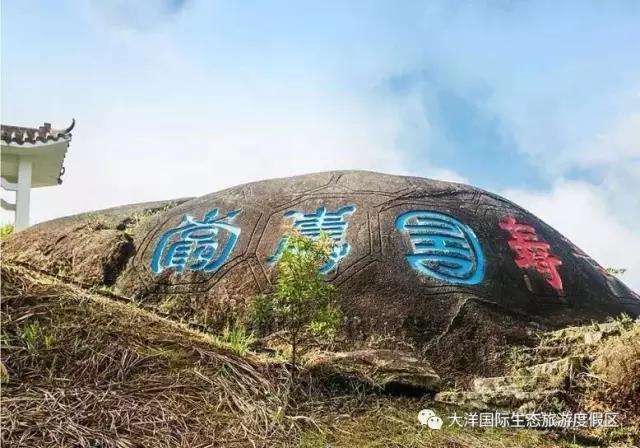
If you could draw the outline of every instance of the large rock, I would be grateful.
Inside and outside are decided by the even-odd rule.
[[[389,348],[409,345],[432,361],[438,372],[475,373],[487,376],[501,375],[498,353],[505,344],[529,344],[535,331],[590,321],[602,321],[624,312],[636,317],[640,312],[639,297],[551,227],[518,206],[498,196],[470,186],[418,178],[356,171],[322,173],[250,183],[168,206],[158,205],[133,227],[122,215],[139,213],[144,207],[109,212],[108,227],[128,236],[136,254],[118,265],[114,289],[144,304],[198,324],[216,328],[243,311],[252,295],[269,289],[274,277],[273,261],[282,245],[284,226],[294,224],[311,233],[318,221],[340,241],[334,264],[326,266],[327,278],[339,287],[350,349],[357,349],[362,342],[382,338],[391,342]],[[87,268],[78,255],[99,265],[101,257],[89,258],[89,252],[74,253],[78,239],[64,237],[90,218],[78,216],[37,225],[12,237],[6,244],[6,252],[36,266],[53,265],[59,256],[72,261],[70,269]],[[96,244],[96,253],[106,253],[104,229],[83,233],[82,244]],[[45,252],[35,240],[59,247]],[[87,277],[98,284],[107,281],[93,274]],[[116,233],[112,244],[119,244],[120,235]]]

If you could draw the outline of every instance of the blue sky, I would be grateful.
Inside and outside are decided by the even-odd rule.
[[[468,182],[510,197],[549,222],[605,265],[629,268],[624,280],[640,290],[640,62],[636,45],[640,40],[640,3],[635,1],[386,1],[323,2],[164,0],[2,1],[2,122],[36,126],[46,120],[61,128],[74,116],[78,122],[66,163],[67,172],[63,186],[33,191],[33,219],[37,220],[130,202],[203,194],[242,182],[322,170],[358,168]]]

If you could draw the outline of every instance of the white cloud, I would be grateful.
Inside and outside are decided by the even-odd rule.
[[[81,111],[84,117],[78,121],[65,163],[66,172],[62,186],[32,190],[32,223],[73,213],[136,202],[206,194],[234,185],[263,179],[337,169],[365,169],[389,172],[402,172],[404,166],[401,153],[394,143],[398,125],[398,119],[383,108],[344,93],[333,96],[323,96],[317,91],[297,91],[293,97],[255,88],[250,98],[230,84],[227,94],[232,100],[216,102],[204,107],[191,104],[174,104],[171,115],[153,105],[138,105],[135,109],[101,108],[99,121],[90,110]]]
[[[601,133],[594,136],[593,140],[584,145],[579,157],[575,162],[579,165],[586,167],[590,167],[615,164],[622,164],[628,160],[635,158],[640,162],[640,112],[638,113],[632,113],[615,123],[612,129],[605,133]]]

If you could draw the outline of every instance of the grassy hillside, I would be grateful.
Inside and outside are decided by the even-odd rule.
[[[213,345],[212,338],[129,305],[58,283],[18,268],[2,267],[3,361],[8,377],[2,391],[3,441],[10,446],[206,446],[212,442],[246,445],[246,441],[286,440],[293,427],[288,421],[274,418],[285,404],[284,379],[277,376],[283,372],[265,368]]]
[[[302,446],[307,447],[563,447],[596,446],[603,444],[589,435],[519,429],[508,430],[447,428],[437,432],[419,426],[416,417],[419,410],[430,407],[447,416],[453,409],[435,405],[429,397],[388,396],[341,390],[329,390],[307,375],[294,390],[282,359],[249,353],[237,355],[220,339],[138,308],[134,303],[97,291],[85,290],[19,266],[2,265],[2,447],[57,447],[61,446],[114,447]],[[608,387],[604,397],[598,394],[604,388],[591,388],[588,397],[593,406],[611,407],[623,402],[630,410],[638,391],[619,384],[637,384],[631,375],[640,358],[631,361],[629,348],[638,342],[638,333],[625,333],[614,347],[603,348],[595,364]],[[610,367],[621,364],[616,352],[625,359],[624,367]],[[631,443],[628,434],[617,439]]]

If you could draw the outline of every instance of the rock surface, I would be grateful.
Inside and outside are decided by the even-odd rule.
[[[350,352],[328,352],[315,356],[307,365],[313,372],[319,376],[328,378],[332,381],[356,383],[373,388],[379,388],[389,391],[403,392],[422,391],[435,391],[439,387],[441,379],[428,363],[419,360],[408,353],[396,350],[370,349]]]
[[[445,390],[435,395],[436,401],[468,408],[487,410],[499,408],[517,409],[522,412],[544,409],[556,410],[578,406],[589,405],[589,399],[580,403],[577,398],[586,393],[607,394],[606,387],[619,387],[613,394],[614,400],[619,398],[621,391],[629,396],[628,400],[623,398],[620,402],[638,402],[637,377],[638,364],[637,360],[640,352],[640,319],[633,321],[626,317],[611,322],[566,328],[541,334],[538,346],[532,348],[512,347],[511,370],[508,375],[496,377],[477,377],[471,381],[469,390]]]
[[[570,387],[573,376],[582,371],[585,364],[585,358],[578,356],[570,356],[565,358],[533,365],[521,369],[513,375],[496,377],[476,378],[471,382],[471,390],[465,391],[445,391],[436,395],[435,399],[440,402],[476,409],[486,409],[505,408],[510,409],[519,408],[526,409],[531,406],[538,407],[543,406],[553,398],[562,396]]]
[[[563,388],[567,380],[582,367],[584,360],[578,356],[571,356],[564,358],[548,362],[537,364],[523,368],[516,374],[512,376],[507,376],[483,378],[477,378],[472,381],[472,391],[482,394],[498,392],[517,391],[552,390]]]
[[[523,391],[508,391],[496,391],[489,393],[482,393],[474,391],[447,391],[436,394],[435,400],[439,402],[470,409],[495,411],[497,409],[517,409],[523,411],[542,406],[546,403],[561,395],[561,391],[557,390]]]
[[[357,171],[337,171],[250,183],[193,199],[133,206],[59,219],[31,227],[3,242],[4,255],[39,269],[69,276],[92,286],[108,286],[146,306],[202,326],[217,328],[244,311],[252,295],[269,289],[274,279],[273,257],[277,258],[285,225],[297,224],[308,231],[319,222],[339,240],[334,266],[327,266],[327,278],[339,287],[348,350],[357,350],[373,339],[389,340],[388,348],[411,346],[440,372],[497,376],[503,374],[499,354],[505,345],[533,343],[534,332],[592,321],[602,322],[623,312],[635,317],[640,313],[639,297],[551,227],[518,206],[498,196],[470,186],[418,178]]]

